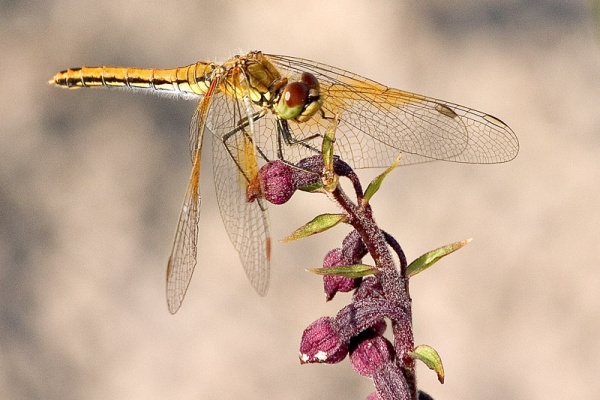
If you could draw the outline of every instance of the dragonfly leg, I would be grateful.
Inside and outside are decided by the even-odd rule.
[[[249,118],[249,115],[239,120],[236,127],[219,138],[223,144],[229,156],[234,162],[240,172],[248,183],[250,183],[252,179],[248,175],[244,167],[240,163],[235,153],[238,152],[231,147],[230,140],[234,135],[240,134],[244,135],[246,140],[253,145],[254,141],[252,135],[245,129],[250,126],[252,122],[256,121],[265,115],[264,111],[253,113]],[[269,160],[265,153],[257,146],[254,146],[259,155],[264,161],[269,162]]]
[[[250,125],[250,121],[248,117],[244,117],[238,122],[237,127],[223,135],[221,139],[227,149],[229,150],[227,143],[230,138],[241,131],[243,135],[245,135],[250,142],[254,142],[253,141],[252,135],[248,134],[245,129]],[[254,113],[251,117],[252,121],[256,121],[261,118],[265,115],[264,111]],[[262,150],[257,146],[256,148],[259,155],[264,161],[268,162],[269,160]]]
[[[290,146],[297,145],[301,145],[310,150],[316,153],[320,151],[306,142],[323,136],[319,134],[315,134],[303,139],[296,139],[293,135],[289,126],[287,120],[281,119],[277,119],[278,143],[278,158],[285,161],[285,158],[283,152],[283,144]]]

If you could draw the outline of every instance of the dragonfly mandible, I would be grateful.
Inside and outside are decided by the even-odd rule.
[[[197,260],[200,201],[199,182],[203,135],[207,130],[213,134],[213,167],[216,192],[221,215],[229,237],[238,253],[249,281],[260,295],[266,294],[269,285],[271,244],[266,201],[258,196],[249,201],[247,197],[250,183],[257,175],[260,162],[277,159],[293,163],[314,154],[334,116],[340,116],[336,132],[336,154],[355,168],[387,167],[402,153],[401,164],[405,165],[436,160],[478,164],[499,163],[512,160],[517,155],[519,146],[517,136],[503,121],[489,114],[456,104],[385,86],[369,79],[325,64],[295,57],[265,54],[254,51],[244,55],[238,55],[223,63],[200,62],[183,67],[170,69],[115,67],[82,67],[61,71],[50,80],[50,84],[66,88],[103,87],[171,94],[177,97],[200,100],[190,126],[190,146],[192,161],[192,172],[185,195],[168,264],[166,291],[169,311],[174,314],[180,307],[187,291]]]

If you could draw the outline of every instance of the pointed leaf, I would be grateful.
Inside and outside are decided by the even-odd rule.
[[[442,258],[447,255],[463,247],[469,243],[473,239],[467,239],[467,240],[456,242],[436,249],[427,253],[426,253],[415,260],[407,267],[407,273],[409,277],[411,277],[421,272],[430,267]]]
[[[299,228],[287,237],[281,240],[284,242],[289,242],[310,236],[327,230],[342,222],[346,222],[347,218],[345,214],[323,214],[318,216],[303,226]]]
[[[431,347],[427,345],[419,345],[413,350],[415,351],[409,353],[413,358],[422,361],[425,365],[436,373],[439,381],[443,384],[445,378],[443,365],[440,357],[436,350]]]
[[[379,189],[385,177],[399,165],[401,158],[401,153],[396,159],[393,164],[389,167],[381,174],[371,181],[365,192],[363,199],[363,204],[367,204],[372,197]]]
[[[353,264],[355,265],[350,265],[331,267],[325,268],[307,269],[308,272],[314,273],[320,275],[333,275],[340,276],[348,278],[358,278],[367,276],[377,274],[378,272],[377,268],[373,266],[362,264]]]
[[[323,183],[321,182],[316,182],[311,185],[303,186],[302,186],[298,188],[299,190],[307,192],[315,192],[320,190],[323,189]]]

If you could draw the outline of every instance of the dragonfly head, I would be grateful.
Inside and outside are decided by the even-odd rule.
[[[288,120],[294,120],[300,122],[304,122],[310,119],[316,113],[320,110],[322,103],[322,99],[320,95],[319,83],[316,77],[312,74],[305,72],[301,75],[300,80],[289,83],[285,86],[275,107],[277,114],[282,118]]]

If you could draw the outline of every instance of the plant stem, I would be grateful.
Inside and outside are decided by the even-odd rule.
[[[348,222],[357,230],[361,237],[380,272],[379,276],[385,297],[391,302],[405,311],[406,318],[400,321],[391,320],[397,358],[397,363],[403,374],[410,389],[412,399],[417,399],[417,395],[415,371],[415,361],[409,354],[414,348],[414,339],[412,331],[412,319],[411,300],[408,288],[408,278],[406,274],[406,260],[399,244],[390,236],[385,234],[376,224],[373,218],[371,206],[361,201],[362,191],[358,191],[355,183],[355,189],[359,200],[357,205],[350,200],[338,184],[330,193],[330,197],[342,207],[349,217]],[[400,261],[400,271],[397,269],[388,245],[392,247],[398,254]],[[354,177],[347,176],[354,183]]]

